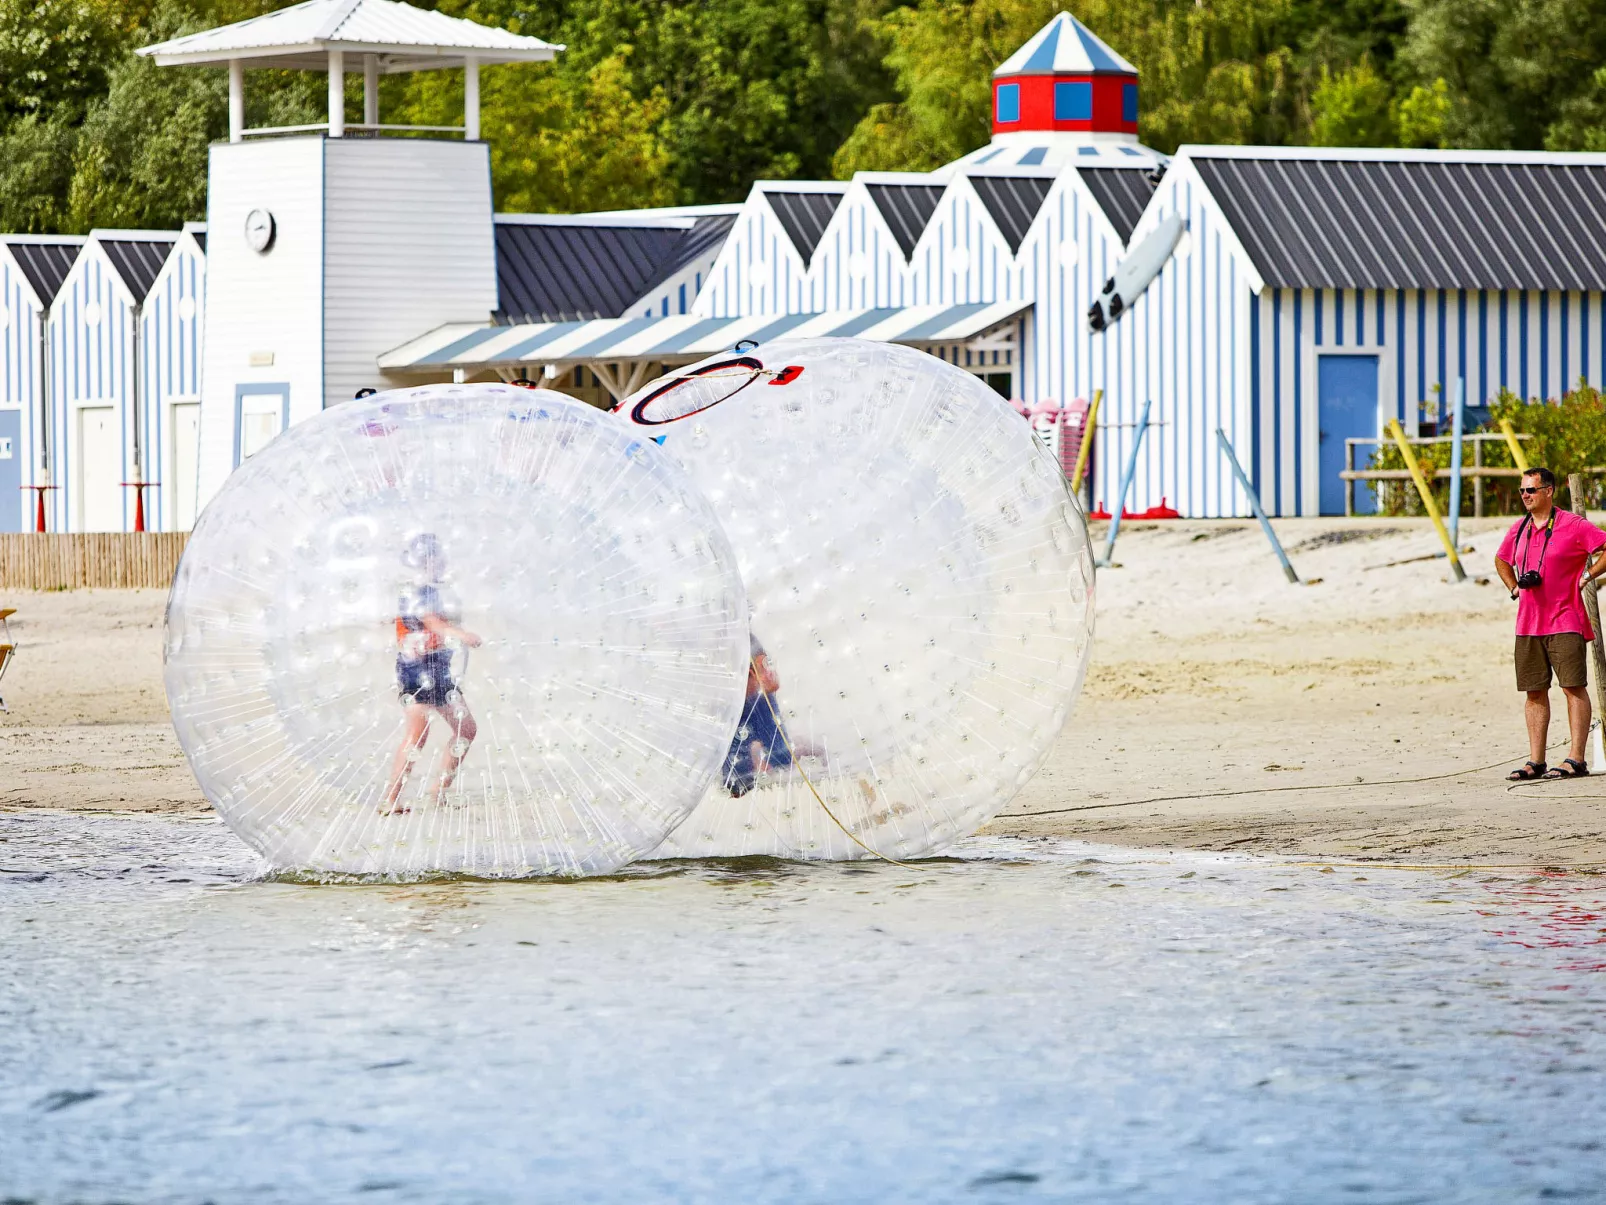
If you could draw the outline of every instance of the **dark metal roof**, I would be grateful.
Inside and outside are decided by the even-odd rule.
[[[1475,162],[1205,157],[1193,161],[1266,284],[1276,287],[1530,289],[1590,290],[1606,288],[1606,166]]]
[[[81,239],[64,239],[60,241],[7,241],[6,245],[33,289],[45,306],[50,306],[83,246]]]
[[[811,262],[812,256],[825,230],[842,199],[841,192],[789,192],[765,191],[765,195],[782,226],[806,266]]]
[[[968,177],[1013,253],[1017,253],[1036,215],[1052,186],[1053,179],[1044,177],[1012,177],[977,175]]]
[[[176,241],[176,235],[171,238],[155,239],[99,239],[103,249],[136,301],[143,301],[153,285]]]
[[[1123,244],[1129,242],[1133,231],[1157,186],[1157,182],[1149,167],[1134,167],[1078,168],[1079,174],[1118,234]]]
[[[700,257],[717,253],[735,220],[733,214],[697,218],[689,227],[665,225],[586,225],[499,220],[494,226],[500,306],[495,319],[503,323],[558,322],[620,317],[649,290]]]
[[[890,228],[907,261],[945,191],[944,186],[924,185],[867,184],[867,192]]]

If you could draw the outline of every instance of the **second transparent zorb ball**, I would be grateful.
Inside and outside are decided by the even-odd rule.
[[[204,792],[230,826],[279,868],[407,878],[439,872],[507,876],[604,873],[656,847],[717,779],[737,715],[748,647],[745,601],[730,549],[708,504],[653,441],[606,414],[560,395],[493,384],[405,389],[338,406],[291,429],[237,468],[197,523],[175,579],[168,608],[165,680],[177,734]]]
[[[711,502],[735,550],[751,607],[744,709],[717,783],[659,853],[674,856],[767,854],[798,858],[910,857],[940,849],[975,830],[1000,810],[1041,765],[1071,712],[1087,663],[1093,627],[1093,570],[1083,516],[1055,463],[1016,413],[978,378],[915,349],[848,339],[781,341],[681,370],[621,403],[620,414],[678,459]]]

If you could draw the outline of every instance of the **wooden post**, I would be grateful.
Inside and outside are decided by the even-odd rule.
[[[1346,478],[1344,483],[1345,491],[1346,517],[1353,517],[1355,513],[1355,495],[1356,483],[1353,478]],[[1354,472],[1354,454],[1355,444],[1346,438],[1345,447],[1345,467],[1347,472]],[[1218,436],[1222,435],[1218,428]]]
[[[1086,417],[1071,482],[1072,493],[1079,493],[1088,462],[1098,415],[1102,400],[1103,389],[1099,389],[1094,392],[1093,401]]]
[[[1429,485],[1397,419],[1389,418],[1387,428],[1397,445],[1421,497],[1424,506],[1444,546],[1455,582],[1464,582],[1466,578],[1457,550],[1449,535],[1432,494]]]
[[[329,50],[327,54],[328,72],[328,135],[331,139],[344,137],[345,128],[344,105],[344,54],[342,50]]]
[[[1475,473],[1473,480],[1474,486],[1474,518],[1482,518],[1484,513],[1484,501],[1483,497],[1484,487],[1483,478],[1480,471],[1482,467],[1481,450],[1484,441],[1480,437],[1474,436],[1473,441],[1473,458]]]
[[[1591,667],[1595,683],[1597,707],[1596,719],[1606,723],[1606,650],[1603,650],[1598,597],[1598,584],[1592,581],[1583,587],[1582,596],[1587,616],[1595,637],[1590,643]],[[1582,474],[1569,474],[1568,482],[1572,512],[1586,517],[1584,501],[1584,479]]]
[[[244,65],[242,60],[235,59],[228,62],[229,79],[228,102],[229,142],[234,143],[242,142],[245,121],[244,108]]]

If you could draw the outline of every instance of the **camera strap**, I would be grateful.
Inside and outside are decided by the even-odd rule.
[[[1535,567],[1535,571],[1542,571],[1544,561],[1557,519],[1557,509],[1553,506],[1545,531],[1545,538],[1541,551],[1538,563]],[[1531,552],[1532,539],[1536,528],[1530,514],[1527,518],[1527,526],[1528,542],[1523,554],[1522,572],[1528,572],[1528,567],[1526,563],[1527,557]]]

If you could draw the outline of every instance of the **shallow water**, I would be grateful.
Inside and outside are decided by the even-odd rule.
[[[0,816],[0,1200],[54,1202],[992,1202],[1498,1202],[1606,1199],[1606,879],[1584,876],[1501,877],[1305,867],[1239,857],[1135,854],[1067,843],[972,840],[956,859],[918,865],[657,864],[611,880],[323,888],[259,880],[255,860],[217,823],[34,814]]]

